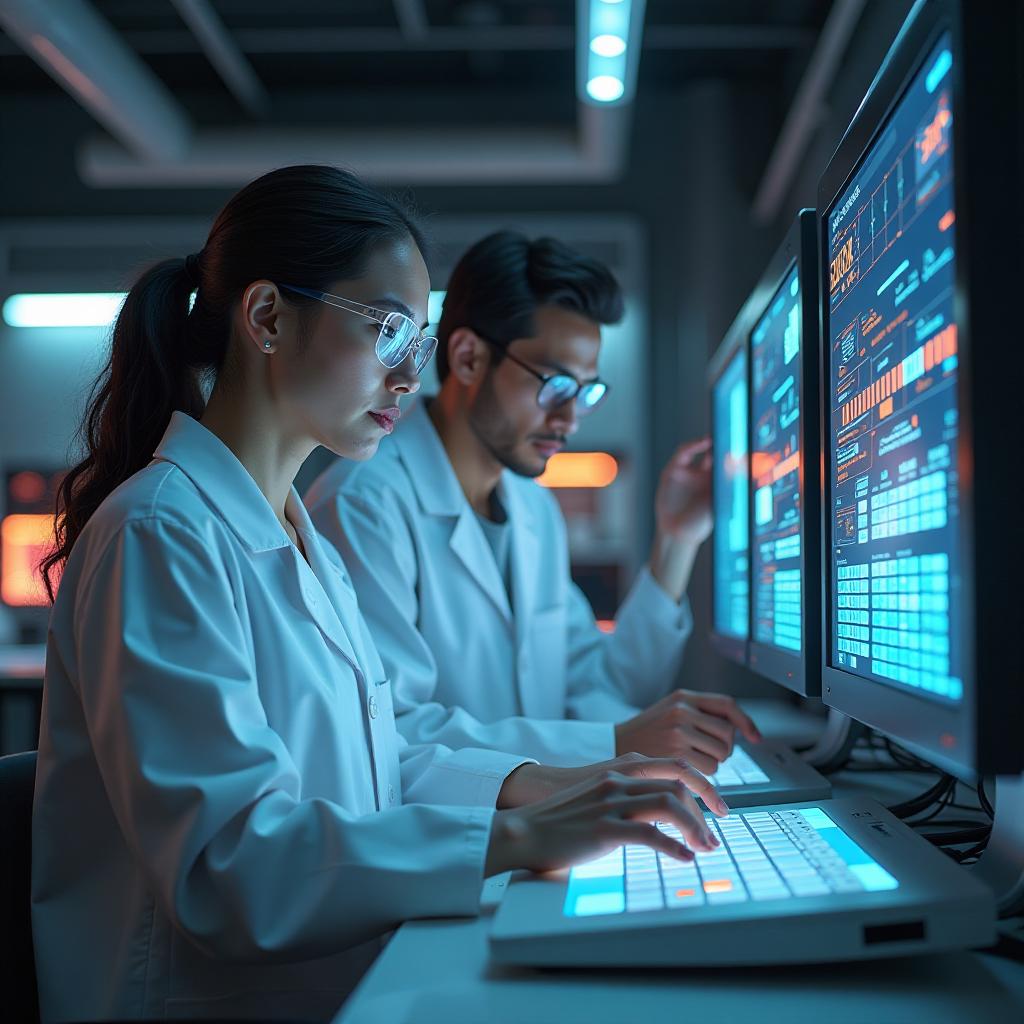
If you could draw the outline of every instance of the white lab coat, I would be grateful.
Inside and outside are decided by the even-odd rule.
[[[319,541],[294,491],[286,510],[303,541],[309,565],[291,543],[251,476],[220,441],[196,421],[177,413],[151,463],[106,499],[74,546],[51,618],[33,824],[32,917],[43,1021],[131,1016],[331,1016],[377,951],[381,935],[407,917],[476,913],[495,799],[502,780],[523,759],[490,752],[407,746],[394,729],[391,690],[338,554]]]
[[[335,462],[322,474],[304,497],[315,525],[342,553],[392,684],[399,730],[411,742],[440,742],[455,748],[474,746],[524,754],[549,764],[578,765],[615,757],[614,725],[662,697],[673,684],[692,622],[687,599],[677,605],[644,569],[619,610],[614,635],[600,632],[583,593],[572,583],[564,519],[553,495],[533,481],[503,471],[498,491],[511,527],[512,605],[488,541],[463,492],[422,400],[406,411],[395,432],[368,463]]]

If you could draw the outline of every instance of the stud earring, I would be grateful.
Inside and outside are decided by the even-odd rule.
[[[272,343],[270,339],[266,339],[263,345],[264,349],[269,350],[271,347]]]

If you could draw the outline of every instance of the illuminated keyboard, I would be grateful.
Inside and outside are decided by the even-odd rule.
[[[725,761],[721,762],[717,771],[708,777],[715,787],[738,786],[768,783],[769,779],[767,775],[748,753],[740,747],[735,747],[733,753]]]
[[[896,889],[899,882],[845,834],[820,807],[804,809],[735,813],[722,820],[706,814],[706,820],[723,845],[713,852],[697,853],[695,862],[683,862],[640,845],[623,846],[596,860],[574,867],[569,875],[564,915],[575,916],[636,912]],[[660,823],[661,830],[676,839],[682,838],[675,826]]]

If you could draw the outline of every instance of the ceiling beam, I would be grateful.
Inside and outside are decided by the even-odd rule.
[[[826,97],[839,69],[840,63],[865,6],[865,0],[835,0],[796,92],[756,193],[752,208],[753,221],[761,225],[770,225],[775,219],[794,178],[797,166],[823,115]]]
[[[572,51],[575,46],[575,30],[570,26],[531,27],[527,26],[431,28],[419,36],[392,29],[346,29],[333,26],[301,28],[239,28],[231,34],[236,45],[246,54],[255,55],[383,53],[398,52],[463,52]],[[815,33],[805,28],[756,25],[743,26],[645,26],[643,47],[648,50],[687,51],[752,51],[800,49],[814,44]],[[135,30],[123,32],[123,39],[139,54],[147,56],[195,54],[201,51],[192,33],[176,30]],[[17,54],[19,49],[0,38],[0,56]]]
[[[181,17],[190,28],[201,48],[228,88],[244,109],[253,117],[264,117],[269,109],[269,97],[246,56],[239,48],[208,0],[172,0]]]
[[[428,32],[429,26],[423,0],[393,0],[397,20],[399,24],[401,35],[410,42],[424,38]]]
[[[631,108],[598,109],[579,105],[576,129],[521,128],[514,132],[495,128],[396,127],[388,130],[354,130],[341,127],[314,129],[225,128],[196,132],[190,150],[178,159],[157,163],[140,161],[112,140],[97,138],[85,144],[79,154],[79,168],[84,180],[95,187],[170,188],[236,187],[273,168],[288,164],[310,162],[344,166],[371,180],[405,185],[562,184],[606,183],[617,180],[625,167]]]
[[[140,162],[180,159],[188,149],[191,127],[188,117],[162,83],[85,0],[1,0],[0,23],[7,34],[98,121]]]

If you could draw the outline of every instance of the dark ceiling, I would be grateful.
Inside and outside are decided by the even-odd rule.
[[[264,116],[268,122],[322,122],[333,110],[341,123],[372,121],[375,114],[367,98],[378,97],[390,112],[406,96],[419,108],[435,94],[447,119],[459,120],[458,95],[472,96],[477,111],[481,100],[492,100],[495,119],[530,117],[531,121],[570,122],[575,115],[575,1],[569,0],[301,0],[284,4],[242,0],[211,0],[211,5],[270,97]],[[829,0],[648,0],[637,95],[675,90],[699,79],[727,79],[776,94],[782,107],[802,73],[830,7]],[[225,86],[171,0],[91,0],[95,9],[171,90],[198,125],[243,124],[252,119]],[[0,92],[8,95],[55,95],[61,88],[8,38],[0,34]]]

